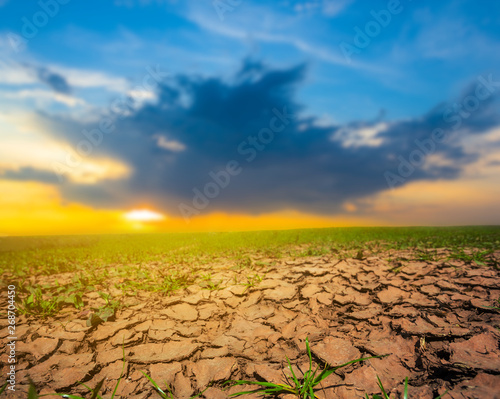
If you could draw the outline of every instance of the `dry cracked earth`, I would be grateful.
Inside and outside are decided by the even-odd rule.
[[[378,392],[377,375],[394,397],[402,397],[404,377],[409,377],[410,398],[429,399],[448,390],[447,398],[500,398],[500,312],[489,308],[500,296],[500,272],[494,268],[456,261],[424,262],[407,261],[396,274],[384,255],[360,260],[352,259],[340,260],[329,257],[313,257],[279,261],[267,271],[263,280],[254,287],[226,284],[225,288],[211,291],[195,286],[167,297],[141,292],[133,305],[118,311],[115,318],[95,327],[86,327],[85,315],[62,316],[45,321],[23,316],[18,319],[17,380],[16,393],[6,393],[11,398],[26,398],[28,375],[42,393],[60,392],[84,395],[89,393],[79,382],[92,386],[105,378],[103,397],[109,398],[122,371],[124,347],[126,361],[124,377],[118,388],[117,397],[137,398],[160,397],[140,371],[148,373],[160,385],[171,384],[176,398],[187,398],[211,385],[201,397],[213,399],[227,398],[230,393],[242,390],[242,386],[224,390],[221,383],[229,379],[246,379],[281,383],[287,373],[285,357],[289,357],[298,374],[307,369],[305,338],[309,337],[314,360],[320,364],[338,365],[360,357],[389,355],[342,368],[322,382],[316,393],[319,398],[359,398]],[[231,281],[235,272],[222,268],[213,272],[213,278]],[[2,377],[7,373],[6,356],[2,353]],[[7,336],[6,323],[2,320],[2,341]],[[252,394],[243,397],[254,398],[262,396]]]

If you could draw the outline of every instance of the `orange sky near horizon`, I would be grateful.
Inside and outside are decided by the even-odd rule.
[[[447,0],[443,2],[403,2],[398,10],[372,10],[373,2],[348,0],[249,1],[222,16],[209,1],[75,1],[49,17],[40,2],[0,1],[4,25],[0,33],[0,236],[252,231],[339,227],[500,225],[500,51],[500,25],[493,15],[500,15],[500,3]],[[43,14],[52,21],[39,27],[35,19]],[[380,15],[393,15],[390,26],[380,19]],[[29,34],[24,18],[37,29]],[[369,25],[379,26],[381,34],[370,32]],[[87,13],[90,3],[95,13]]]
[[[230,214],[219,212],[193,217],[188,223],[181,217],[174,217],[164,214],[164,220],[150,221],[129,220],[126,215],[132,210],[96,209],[79,203],[64,204],[56,188],[45,184],[34,182],[16,182],[0,180],[0,191],[5,192],[9,191],[15,195],[0,198],[0,235],[35,235],[68,234],[125,233],[177,232],[230,231],[285,229],[342,226],[351,225],[355,221],[348,221],[337,218],[303,214],[298,212],[288,211],[259,215]],[[366,225],[365,220],[358,220],[356,225]]]
[[[317,215],[288,210],[257,215],[215,212],[193,217],[188,223],[180,216],[167,215],[159,210],[138,205],[134,210],[146,210],[162,214],[164,219],[153,221],[130,220],[126,215],[134,209],[96,209],[80,203],[67,203],[62,199],[57,186],[31,181],[23,182],[0,179],[0,192],[9,194],[0,196],[0,235],[7,236],[69,234],[126,233],[181,232],[268,230],[357,226],[450,225],[489,224],[500,216],[495,200],[500,197],[500,186],[493,184],[487,179],[472,179],[467,180],[427,182],[416,182],[391,191],[386,191],[355,204],[349,203],[344,204],[344,213],[335,215]],[[356,212],[361,204],[370,208],[369,215]]]

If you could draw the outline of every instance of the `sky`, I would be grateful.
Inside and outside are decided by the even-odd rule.
[[[28,2],[0,0],[0,235],[17,235],[247,230],[348,226],[445,225],[500,224],[500,3],[488,1],[360,0],[305,0],[268,2],[259,0],[44,0]]]

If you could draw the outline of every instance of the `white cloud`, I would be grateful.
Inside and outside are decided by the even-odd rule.
[[[355,0],[323,0],[322,9],[324,15],[331,17],[335,16],[339,14],[353,2]]]
[[[294,10],[299,13],[305,13],[320,12],[324,15],[328,17],[334,17],[339,14],[353,2],[353,0],[309,0],[295,4]]]
[[[82,88],[103,88],[109,91],[115,92],[124,93],[129,89],[130,84],[125,78],[110,75],[103,72],[83,69],[62,67],[56,64],[46,64],[44,68],[60,75],[64,78],[71,87]],[[38,76],[37,78],[36,68],[30,64],[17,62],[12,60],[7,59],[0,61],[0,84],[3,84],[15,86],[35,84],[40,83]]]
[[[34,100],[38,107],[42,107],[48,104],[48,103],[57,102],[67,105],[68,107],[85,106],[87,103],[82,99],[69,95],[61,93],[57,93],[50,90],[36,89],[25,89],[20,91],[12,92],[0,92],[4,98],[11,99],[30,99]]]
[[[53,65],[48,67],[52,71],[58,73],[64,77],[70,86],[82,88],[103,88],[109,91],[123,93],[127,91],[129,87],[129,83],[125,78],[121,77],[112,76],[100,71],[86,70],[74,68],[67,68]]]
[[[384,140],[380,137],[378,137],[379,133],[385,131],[388,127],[388,123],[379,123],[375,125],[357,128],[344,127],[335,132],[331,137],[332,141],[336,141],[340,142],[343,148],[356,148],[364,146],[373,147],[377,147],[383,144]]]
[[[37,125],[35,118],[22,113],[14,114],[0,113],[0,153],[0,175],[7,170],[15,171],[28,167],[47,172],[52,173],[56,176],[55,166],[65,171],[63,175],[71,181],[82,184],[93,184],[102,180],[113,179],[123,179],[130,175],[131,168],[120,160],[102,157],[81,157],[71,148],[64,143],[54,140]],[[77,166],[68,166],[68,155],[74,160],[80,160]]]
[[[230,27],[227,23],[221,24],[220,21],[208,18],[204,13],[195,12],[190,15],[190,19],[201,27],[217,34],[227,37],[244,40],[250,38],[265,42],[288,44],[304,52],[330,63],[342,65],[348,65],[347,60],[339,53],[333,52],[328,49],[314,46],[308,43],[304,40],[300,38],[296,38],[288,34],[273,33],[268,30],[262,30],[258,31],[254,30],[257,25],[251,24],[254,28],[250,31],[243,28]],[[247,12],[244,17],[247,22],[250,19]],[[239,23],[238,26],[244,26]]]
[[[162,135],[157,135],[153,137],[156,138],[158,147],[169,150],[175,152],[181,152],[185,150],[186,146],[182,143],[178,141],[174,140],[170,140],[164,136]]]
[[[36,76],[31,69],[27,68],[20,64],[7,59],[5,60],[0,60],[0,84],[13,85],[21,85],[34,84],[40,82]]]
[[[459,142],[468,154],[482,154],[476,161],[471,163],[465,167],[462,173],[463,176],[472,177],[478,177],[482,176],[493,175],[500,179],[500,127],[495,127],[486,133],[481,135],[467,134],[458,138]]]
[[[347,60],[337,48],[333,48],[315,43],[311,40],[304,39],[305,35],[295,36],[289,33],[291,28],[295,32],[302,32],[297,18],[292,18],[281,15],[271,17],[271,12],[267,9],[258,9],[252,10],[247,6],[241,16],[234,14],[222,23],[216,18],[210,18],[206,13],[199,9],[191,10],[186,17],[201,28],[212,32],[216,34],[238,40],[246,40],[251,39],[267,43],[290,45],[310,57],[335,65],[340,65],[354,69],[365,70],[372,72],[393,75],[393,71],[384,65],[376,65],[372,63],[363,63],[353,60]],[[284,28],[285,33],[279,32],[280,27]],[[269,17],[262,19],[263,14]]]

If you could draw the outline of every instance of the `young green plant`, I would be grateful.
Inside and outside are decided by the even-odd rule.
[[[381,390],[382,396],[378,394],[374,394],[371,399],[391,399],[387,393],[379,377],[377,375],[378,385]],[[408,377],[405,378],[403,399],[407,399],[409,398],[408,393]],[[437,399],[441,399],[447,392],[447,391],[441,395],[436,398]],[[366,399],[370,399],[367,393],[366,395],[365,393]]]
[[[141,371],[141,372],[151,383],[161,398],[166,399],[175,399],[173,393],[168,384],[166,384],[166,388],[167,392],[161,389],[159,385],[147,374],[145,372]],[[207,390],[209,386],[208,385],[205,389],[196,395],[191,397],[190,399],[194,399],[199,397],[200,396]]]
[[[326,363],[324,368],[319,373],[319,365],[313,369],[312,355],[309,344],[308,338],[306,338],[306,349],[309,360],[309,367],[301,379],[297,377],[293,370],[290,360],[286,357],[288,368],[291,373],[291,379],[286,376],[287,384],[279,384],[268,382],[242,380],[230,381],[225,383],[232,383],[232,386],[245,385],[256,385],[262,387],[256,390],[250,391],[242,391],[231,394],[228,396],[239,396],[258,393],[262,394],[275,396],[279,394],[293,394],[302,399],[313,399],[317,398],[314,392],[317,385],[340,368],[356,363],[381,356],[362,358],[356,359],[337,366],[330,366]]]

